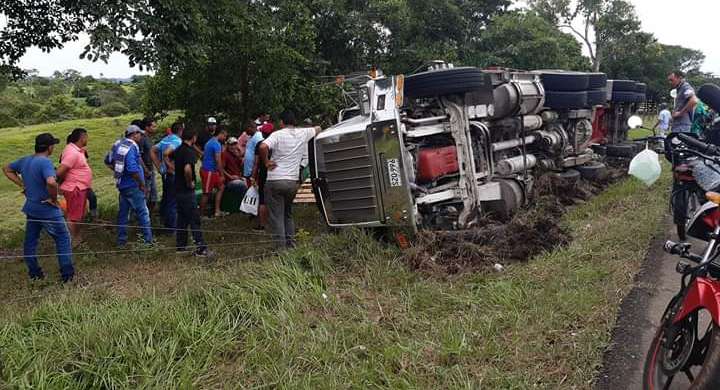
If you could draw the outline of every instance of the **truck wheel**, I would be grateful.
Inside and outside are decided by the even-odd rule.
[[[637,84],[636,82],[636,87],[635,91],[639,93],[645,94],[647,90],[647,85],[644,83],[638,82]]]
[[[591,147],[594,153],[595,153],[601,156],[605,156],[607,153],[607,148],[605,145],[593,144]]]
[[[551,173],[552,178],[559,184],[565,187],[571,187],[575,186],[580,181],[581,175],[579,171],[575,169],[568,169],[561,172],[555,172]]]
[[[616,144],[612,145],[606,145],[606,156],[617,157],[632,158],[636,155],[635,146],[632,144]]]
[[[589,74],[586,73],[546,70],[535,71],[540,73],[542,83],[546,91],[562,91],[567,92],[580,91],[584,91],[588,89],[590,79]]]
[[[645,101],[646,100],[646,96],[645,93],[635,93],[635,102],[641,103]]]
[[[601,105],[606,103],[607,99],[607,92],[604,88],[602,89],[596,89],[587,91],[587,104],[590,106]]]
[[[636,86],[636,82],[631,80],[607,80],[612,82],[612,93],[619,92],[635,92],[637,87]]]
[[[720,111],[720,89],[717,85],[711,84],[705,84],[699,88],[698,93],[698,97],[715,111]]]
[[[607,80],[607,75],[604,73],[589,73],[589,83],[588,87],[589,89],[593,89],[606,88]]]
[[[608,175],[608,170],[606,165],[602,163],[594,161],[581,166],[576,167],[575,169],[580,172],[581,176],[585,179],[589,181],[602,181],[606,179]]]
[[[622,103],[631,103],[636,101],[636,92],[618,91],[613,90],[612,96],[612,100],[613,102]]]
[[[578,109],[587,107],[588,103],[588,93],[585,91],[574,92],[562,91],[546,91],[546,97],[545,106],[554,109]]]
[[[486,104],[492,103],[492,83],[489,74],[483,73],[480,69],[472,67],[461,67],[449,69],[423,72],[408,76],[405,79],[404,92],[406,96],[413,98],[422,98],[451,95],[475,91],[484,89],[488,91],[488,97]]]

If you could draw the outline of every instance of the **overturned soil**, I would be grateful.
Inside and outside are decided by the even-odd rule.
[[[624,177],[627,170],[627,163],[622,161],[608,162],[608,176],[599,181],[591,182],[582,179],[574,183],[558,179],[550,175],[543,175],[535,182],[532,199],[529,205],[516,214],[507,222],[486,215],[476,228],[457,231],[424,231],[419,233],[413,245],[404,252],[403,259],[413,269],[435,273],[454,274],[469,271],[478,271],[512,263],[524,262],[539,254],[568,244],[572,238],[571,231],[561,223],[564,213],[572,206],[583,203],[601,192],[611,184]]]

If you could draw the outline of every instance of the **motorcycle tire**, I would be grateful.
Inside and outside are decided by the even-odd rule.
[[[540,73],[541,81],[546,91],[573,92],[586,91],[589,87],[590,77],[587,73],[552,70],[538,70],[537,73]]]
[[[601,73],[597,72],[599,73],[589,73],[589,83],[588,88],[591,89],[595,89],[606,88],[607,80],[607,76],[605,73]]]
[[[480,69],[472,67],[461,67],[449,69],[423,72],[411,75],[406,77],[404,83],[404,92],[407,97],[414,98],[424,98],[444,96],[472,92],[485,92],[477,94],[479,99],[475,104],[489,104],[493,102],[493,89],[490,75],[483,72]]]
[[[585,91],[572,92],[568,91],[546,91],[545,98],[545,106],[554,109],[581,109],[588,106],[588,93]]]
[[[607,99],[607,94],[606,89],[602,88],[603,89],[594,89],[587,92],[588,97],[587,98],[587,102],[588,106],[593,106],[605,104]]]
[[[701,101],[705,103],[717,112],[720,112],[720,89],[717,85],[711,84],[705,84],[699,88],[698,92],[698,96]]]
[[[720,327],[713,325],[711,332],[709,345],[707,349],[702,367],[699,373],[695,376],[690,388],[693,390],[711,390],[720,389]],[[665,333],[665,328],[661,326],[658,330],[652,342],[645,360],[643,375],[643,389],[659,390],[664,388],[666,382],[661,382],[660,372],[662,363],[658,360],[661,356],[661,349]],[[675,375],[684,375],[680,372]]]
[[[637,87],[635,81],[629,80],[607,80],[612,82],[612,93],[619,92],[635,92]]]

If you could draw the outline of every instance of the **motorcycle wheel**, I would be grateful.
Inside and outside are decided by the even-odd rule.
[[[697,328],[697,313],[687,317],[680,330],[675,336],[670,349],[665,346],[668,330],[666,326],[661,326],[652,342],[646,358],[643,374],[643,389],[650,390],[662,390],[670,388],[676,376],[685,375],[691,384],[689,388],[693,390],[710,390],[720,388],[720,329],[716,324],[711,324],[708,330],[701,339],[698,339]],[[691,370],[693,366],[701,366],[700,370],[694,374]]]
[[[671,207],[674,221],[676,226],[678,237],[681,241],[687,240],[687,236],[686,232],[687,228],[687,223],[702,204],[702,199],[698,193],[691,189],[677,189],[673,191]]]

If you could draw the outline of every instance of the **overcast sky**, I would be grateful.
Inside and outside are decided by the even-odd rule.
[[[720,0],[631,0],[642,22],[644,30],[653,33],[662,43],[680,45],[703,51],[706,56],[706,61],[703,70],[720,75],[720,44],[716,31],[720,22]],[[127,57],[117,53],[113,54],[107,64],[100,61],[92,62],[77,58],[88,41],[87,36],[83,36],[79,41],[69,43],[62,49],[54,50],[49,53],[44,53],[37,49],[30,49],[20,62],[22,68],[35,68],[44,76],[50,75],[56,70],[75,69],[86,75],[113,77],[128,77],[134,74],[142,74],[138,69],[129,67]]]

